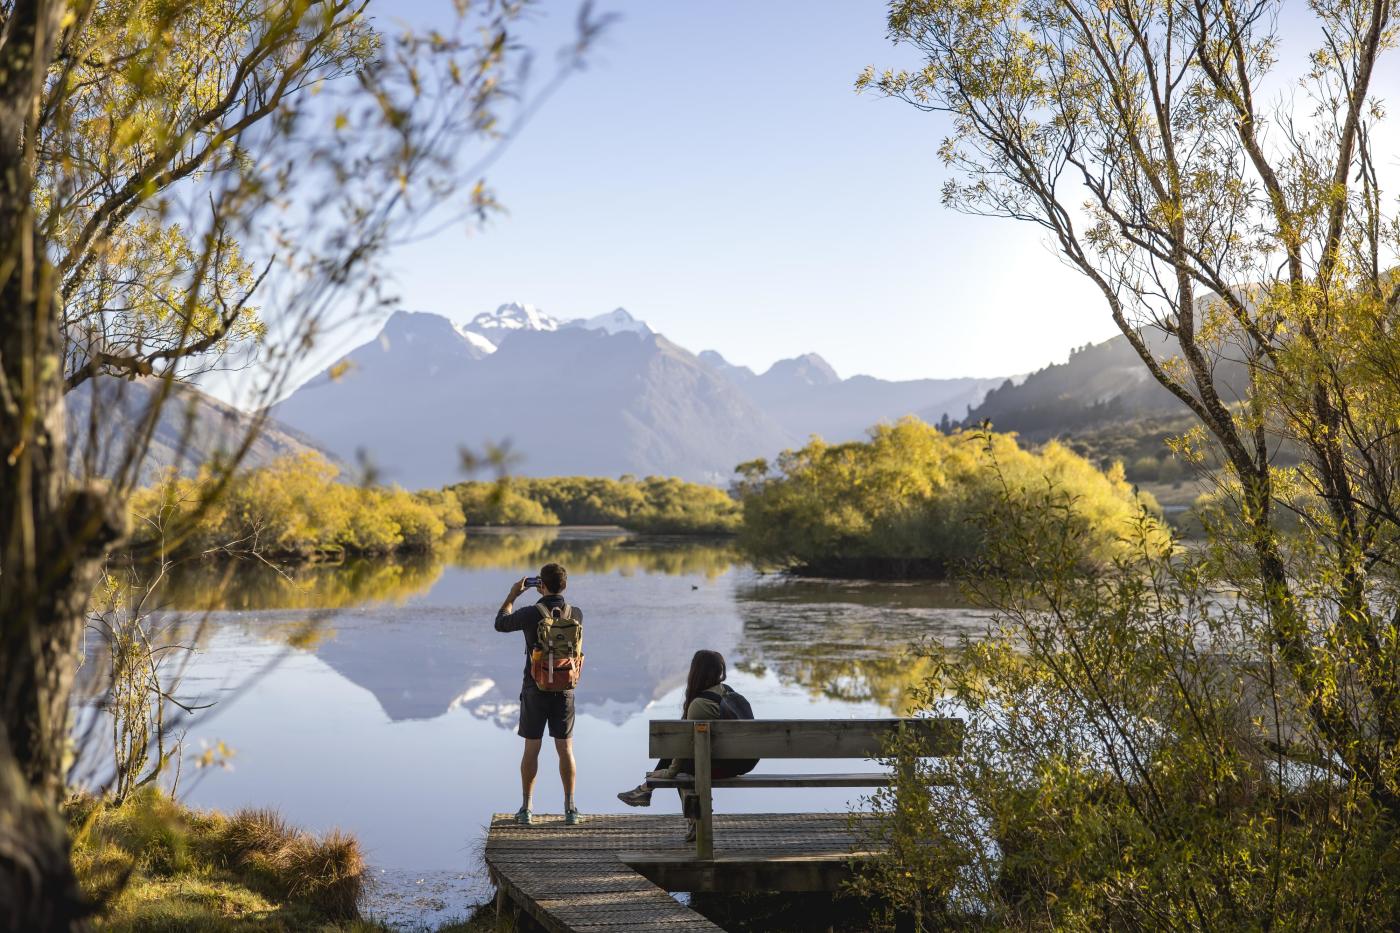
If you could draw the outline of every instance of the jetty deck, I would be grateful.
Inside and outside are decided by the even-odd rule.
[[[556,933],[621,933],[625,931],[656,931],[660,933],[714,933],[721,928],[673,898],[667,891],[832,891],[849,875],[852,862],[872,855],[861,847],[847,814],[816,813],[716,814],[714,859],[697,860],[694,844],[684,842],[686,821],[679,815],[589,815],[577,826],[564,825],[562,816],[536,815],[533,826],[517,826],[509,813],[494,815],[484,857],[499,893],[498,908],[507,900]]]

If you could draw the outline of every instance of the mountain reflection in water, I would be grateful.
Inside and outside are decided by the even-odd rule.
[[[910,647],[928,637],[946,640],[984,625],[984,617],[962,605],[955,586],[817,581],[760,574],[740,561],[729,541],[637,536],[608,529],[564,529],[475,531],[427,555],[280,571],[252,562],[179,568],[159,597],[168,621],[187,619],[200,642],[178,694],[186,701],[216,703],[189,722],[188,751],[223,741],[236,750],[232,769],[188,782],[190,803],[227,810],[248,806],[275,806],[291,821],[318,831],[338,825],[359,836],[378,875],[368,908],[377,916],[436,922],[450,918],[489,890],[473,856],[491,813],[516,807],[519,740],[513,735],[524,662],[523,637],[495,632],[491,620],[512,582],[555,559],[570,569],[569,595],[585,609],[585,668],[576,699],[580,805],[586,813],[621,810],[614,792],[634,784],[646,765],[647,721],[677,716],[690,657],[699,647],[717,649],[730,660],[730,680],[764,717],[869,717],[904,708],[903,694],[926,670]],[[720,791],[722,812],[844,809],[857,794],[840,788],[796,791]],[[543,813],[559,809],[559,787],[544,766],[535,803]],[[765,762],[765,770],[812,770],[813,762]],[[656,811],[677,812],[675,796],[657,797]],[[432,882],[436,907],[423,904],[424,879]]]
[[[586,616],[587,689],[579,692],[579,708],[619,723],[679,683],[695,649],[736,643],[739,624],[724,590],[707,585],[732,572],[735,557],[729,541],[641,538],[610,530],[525,529],[475,532],[432,552],[403,558],[281,570],[254,562],[243,564],[231,578],[227,565],[197,566],[173,575],[162,601],[173,610],[212,610],[206,631],[233,626],[253,635],[305,648],[348,680],[371,691],[390,720],[430,719],[459,708],[513,730],[523,669],[523,638],[494,632],[493,615],[512,582],[552,560],[566,565]],[[656,620],[654,629],[636,624],[640,616]]]
[[[813,698],[876,702],[889,710],[907,710],[907,692],[929,669],[916,649],[925,639],[951,641],[986,624],[983,614],[967,608],[956,584],[827,581],[758,574],[742,565],[730,541],[638,536],[607,529],[548,529],[476,530],[429,553],[284,570],[256,562],[189,566],[177,569],[162,596],[170,610],[211,611],[206,632],[229,627],[308,650],[348,680],[370,691],[391,721],[430,719],[456,709],[513,730],[523,663],[521,637],[496,633],[490,622],[511,581],[552,560],[567,566],[586,617],[586,688],[578,693],[578,707],[617,724],[682,684],[690,657],[697,648],[717,648],[740,670],[775,673],[783,683],[802,685]]]

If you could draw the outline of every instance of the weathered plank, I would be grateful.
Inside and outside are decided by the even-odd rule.
[[[741,854],[721,854],[708,861],[672,855],[649,853],[619,853],[623,862],[661,887],[671,890],[695,890],[720,893],[744,893],[758,891],[780,891],[797,893],[834,892],[853,877],[855,864],[870,857],[869,853],[836,852],[792,858],[782,848],[767,851],[755,850]]]
[[[696,841],[696,853],[702,859],[711,859],[713,854],[712,792],[711,787],[712,771],[710,722],[694,722],[692,726],[695,773],[694,778],[698,809]]]
[[[720,720],[712,722],[709,737],[712,757],[721,758],[878,758],[885,753],[888,741],[902,729],[920,741],[924,756],[943,757],[957,754],[962,747],[963,721],[952,718],[814,720]],[[690,758],[694,756],[695,722],[684,720],[652,720],[649,733],[649,756],[659,758]]]
[[[665,891],[617,859],[616,848],[644,845],[656,838],[674,837],[673,851],[684,847],[684,820],[648,817],[629,822],[625,817],[590,816],[580,825],[569,826],[555,815],[541,816],[532,826],[518,826],[508,814],[497,814],[488,835],[485,857],[493,878],[509,899],[546,928],[557,933],[608,933],[637,930],[658,933],[719,933],[720,928],[675,899]]]
[[[813,787],[878,787],[890,785],[892,777],[889,773],[870,772],[865,773],[789,774],[749,774],[734,778],[712,779],[711,784],[712,788],[790,788]],[[689,788],[695,784],[694,776],[682,774],[674,778],[649,778],[646,783],[653,788]]]
[[[869,856],[848,814],[716,814],[716,845],[713,860],[701,861],[684,841],[685,821],[676,815],[590,815],[579,825],[569,826],[553,815],[541,817],[533,826],[517,826],[508,814],[497,815],[488,834],[485,856],[493,879],[512,901],[550,930],[580,933],[619,933],[637,930],[658,933],[715,933],[721,929],[667,894],[664,889],[714,891],[789,890],[830,891],[849,875],[850,863]]]

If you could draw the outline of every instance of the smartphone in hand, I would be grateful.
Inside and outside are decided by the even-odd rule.
[[[523,584],[526,589],[530,589],[538,587],[542,582],[541,578],[537,576],[526,577]]]

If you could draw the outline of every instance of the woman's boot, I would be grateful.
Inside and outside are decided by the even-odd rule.
[[[645,784],[641,784],[634,788],[617,794],[618,799],[630,806],[637,807],[646,807],[651,805],[652,789]]]

